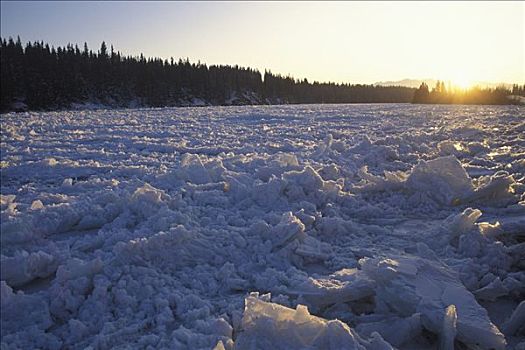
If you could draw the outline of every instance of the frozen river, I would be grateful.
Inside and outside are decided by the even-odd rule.
[[[320,105],[138,109],[6,114],[1,116],[1,339],[2,349],[129,349],[455,349],[525,349],[525,276],[525,108],[517,106],[448,106],[389,104],[365,105]]]

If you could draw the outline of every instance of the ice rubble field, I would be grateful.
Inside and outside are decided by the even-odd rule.
[[[376,105],[226,107],[114,110],[11,114],[1,115],[1,349],[369,349],[525,349],[525,108],[516,107]]]

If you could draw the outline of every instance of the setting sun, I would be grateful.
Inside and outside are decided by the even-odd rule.
[[[466,89],[471,88],[474,84],[473,80],[466,77],[463,77],[461,76],[451,80],[451,86],[454,87],[462,89]]]

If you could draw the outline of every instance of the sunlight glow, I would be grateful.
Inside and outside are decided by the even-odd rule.
[[[418,2],[341,2],[335,1],[289,2],[102,2],[1,1],[1,32],[4,37],[21,35],[22,40],[43,40],[55,46],[86,41],[96,51],[103,39],[125,54],[137,55],[143,52],[146,57],[185,58],[210,64],[236,64],[296,77],[320,81],[372,83],[405,79],[436,79],[453,82],[464,88],[472,82],[493,82],[522,83],[525,76],[525,2]]]
[[[457,88],[463,89],[464,90],[473,87],[475,84],[473,80],[464,76],[459,76],[456,78],[451,80],[451,86]]]

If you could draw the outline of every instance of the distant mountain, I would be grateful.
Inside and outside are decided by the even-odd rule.
[[[508,89],[511,89],[513,85],[514,84],[505,83],[501,82],[497,83],[486,82],[480,81],[476,81],[473,85],[479,86],[485,88],[489,88],[504,87]]]
[[[400,86],[414,88],[418,88],[424,81],[431,89],[435,86],[438,80],[428,78],[430,79],[405,79],[397,81],[389,81],[377,82],[372,85],[378,86]],[[506,88],[512,88],[512,84],[504,83],[496,83],[477,81],[472,84],[484,88],[494,88],[502,86]],[[448,85],[448,81],[445,80],[445,84]]]
[[[435,79],[402,79],[404,80],[394,81],[386,81],[374,83],[374,85],[381,86],[401,86],[413,88],[417,88],[422,84],[420,83],[424,82],[430,87],[432,87],[436,84],[437,80]]]

